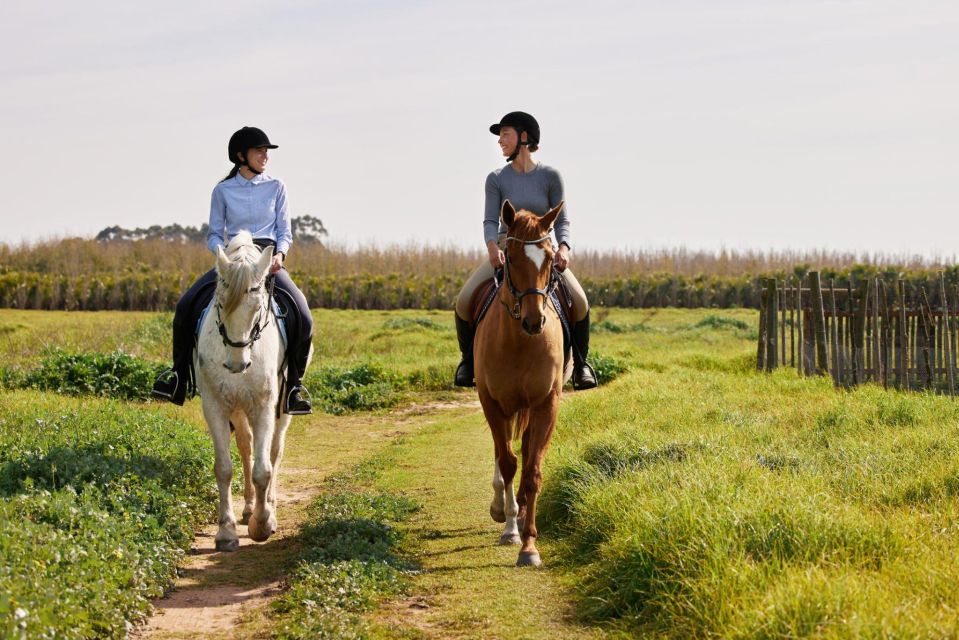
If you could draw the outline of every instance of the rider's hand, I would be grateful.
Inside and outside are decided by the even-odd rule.
[[[495,242],[491,242],[487,245],[489,257],[489,261],[493,268],[496,269],[505,266],[505,256],[502,250],[501,251]]]
[[[278,272],[282,268],[283,264],[283,256],[277,253],[273,255],[270,270],[270,274],[274,274]]]
[[[566,244],[561,244],[558,250],[555,254],[554,259],[556,269],[562,272],[567,269],[569,262],[569,248]]]

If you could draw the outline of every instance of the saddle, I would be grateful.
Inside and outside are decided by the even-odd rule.
[[[561,274],[559,274],[559,285],[552,290],[549,297],[550,302],[557,312],[563,331],[564,369],[572,355],[571,342],[572,328],[576,325],[572,312],[572,299]],[[503,269],[497,269],[494,276],[476,288],[470,302],[470,316],[472,328],[474,332],[487,313],[490,307],[495,301],[503,281]]]

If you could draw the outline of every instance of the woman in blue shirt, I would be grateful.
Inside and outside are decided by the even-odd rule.
[[[311,406],[302,381],[312,340],[312,318],[305,298],[282,266],[292,243],[292,237],[285,185],[278,179],[263,173],[269,158],[268,151],[279,147],[270,143],[266,133],[255,127],[244,127],[233,134],[228,145],[228,155],[234,165],[230,172],[213,190],[209,223],[208,248],[215,253],[218,247],[223,248],[239,230],[249,231],[260,250],[270,245],[275,249],[270,273],[274,274],[276,295],[285,299],[290,312],[287,316],[288,348],[287,352],[289,392],[285,399],[285,410],[292,415],[311,413]],[[195,386],[191,376],[191,366],[194,332],[199,315],[212,299],[216,281],[216,270],[212,269],[201,277],[183,296],[177,304],[173,324],[173,367],[159,376],[152,393],[180,405]]]

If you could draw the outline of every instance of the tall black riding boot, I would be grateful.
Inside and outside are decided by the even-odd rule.
[[[288,391],[284,410],[290,415],[304,415],[312,413],[312,407],[309,393],[302,383],[302,376],[307,366],[312,336],[311,336],[296,349],[288,352],[289,363],[288,368]]]
[[[457,367],[454,378],[454,385],[462,387],[475,387],[474,376],[473,347],[473,342],[475,331],[469,322],[461,319],[454,311],[457,337],[462,357],[461,361]]]
[[[574,364],[572,379],[574,390],[580,390],[594,388],[598,384],[595,372],[587,360],[589,350],[590,330],[590,317],[588,311],[586,315],[582,320],[578,321],[572,331],[572,345]]]

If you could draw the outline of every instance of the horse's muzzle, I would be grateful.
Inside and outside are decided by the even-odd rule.
[[[252,361],[248,361],[243,363],[238,367],[225,363],[223,364],[224,368],[228,369],[232,373],[241,373],[247,369],[252,365]]]
[[[524,317],[522,320],[522,327],[525,332],[530,335],[536,335],[542,332],[546,322],[546,316],[541,316],[539,323],[530,323],[528,319]]]

